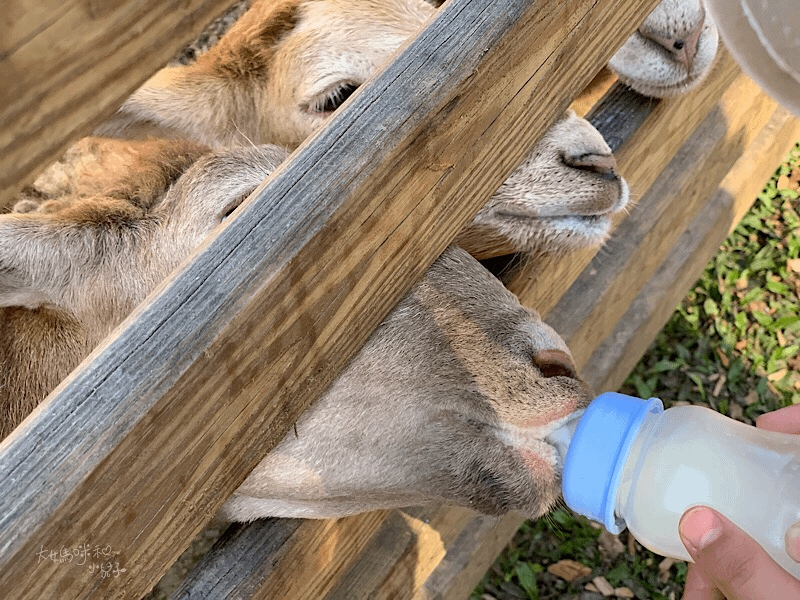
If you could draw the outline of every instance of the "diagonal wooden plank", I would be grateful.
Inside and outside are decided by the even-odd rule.
[[[385,314],[513,168],[607,56],[603,40],[588,37],[569,62],[557,61],[555,50],[592,10],[610,22],[612,0],[582,0],[554,8],[551,2],[519,0],[460,0],[451,2],[372,84],[362,87],[336,119],[284,167],[162,288],[0,447],[0,598],[138,597],[147,590],[310,401],[321,392]],[[104,577],[74,565],[39,559],[39,551],[69,549],[84,543],[109,549],[124,574]]]

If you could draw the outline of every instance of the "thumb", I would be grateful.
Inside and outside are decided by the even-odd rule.
[[[699,506],[685,512],[679,524],[680,536],[695,564],[722,593],[729,600],[787,600],[791,598],[800,598],[800,582],[779,566],[756,541],[725,517],[710,508]],[[686,597],[691,597],[688,588]]]

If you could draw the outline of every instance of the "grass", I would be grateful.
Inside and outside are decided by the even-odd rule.
[[[792,403],[800,403],[800,314],[798,310],[800,291],[800,143],[770,179],[752,207],[710,263],[619,391],[645,398],[653,396],[661,398],[667,407],[680,403],[702,404],[750,425],[758,415]],[[644,550],[626,531],[616,537],[565,508],[558,508],[545,519],[525,523],[474,591],[472,600],[592,600],[605,597],[591,587],[606,583],[618,591],[610,597],[667,600],[681,598],[687,566]],[[559,564],[571,568],[560,576],[553,573]]]

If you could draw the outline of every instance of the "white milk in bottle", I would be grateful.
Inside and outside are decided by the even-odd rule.
[[[550,440],[564,457],[563,489],[565,501],[574,511],[600,522],[612,533],[620,533],[626,526],[637,540],[652,551],[665,556],[691,560],[678,534],[679,519],[688,508],[698,505],[708,506],[723,514],[754,538],[788,572],[800,579],[800,565],[789,557],[785,549],[785,532],[800,519],[800,436],[757,429],[700,406],[680,406],[664,410],[661,401],[655,398],[645,400],[608,392],[594,400],[577,423],[553,434]]]

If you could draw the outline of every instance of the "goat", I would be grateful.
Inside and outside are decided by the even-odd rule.
[[[591,394],[578,378],[568,349],[556,333],[461,248],[449,247],[376,330],[331,388],[304,414],[295,427],[257,467],[222,508],[223,517],[242,521],[264,516],[333,517],[384,507],[433,502],[459,504],[493,515],[516,509],[534,518],[548,510],[560,493],[558,453],[544,438],[588,403]],[[42,203],[28,213],[0,214],[0,305],[5,325],[0,333],[2,430],[4,436],[197,245],[286,157],[285,151],[270,145],[213,152],[190,143],[161,140],[134,141],[126,152],[115,146],[119,140],[83,140],[86,147],[110,145],[110,150],[93,152],[98,161],[82,163],[88,172],[122,156],[135,156],[124,176],[113,176],[93,195],[67,197]]]
[[[160,70],[125,102],[116,115],[97,130],[99,134],[136,137],[150,135],[183,137],[217,148],[272,142],[293,149],[321,126],[367,78],[377,71],[403,42],[419,30],[436,9],[422,0],[258,0],[211,49],[190,65],[174,65]],[[599,133],[586,121],[569,112],[547,133],[478,216],[454,241],[479,259],[518,252],[534,254],[554,248],[564,251],[578,247],[601,245],[611,229],[613,216],[623,210],[629,201],[628,185],[616,172],[612,152]]]

